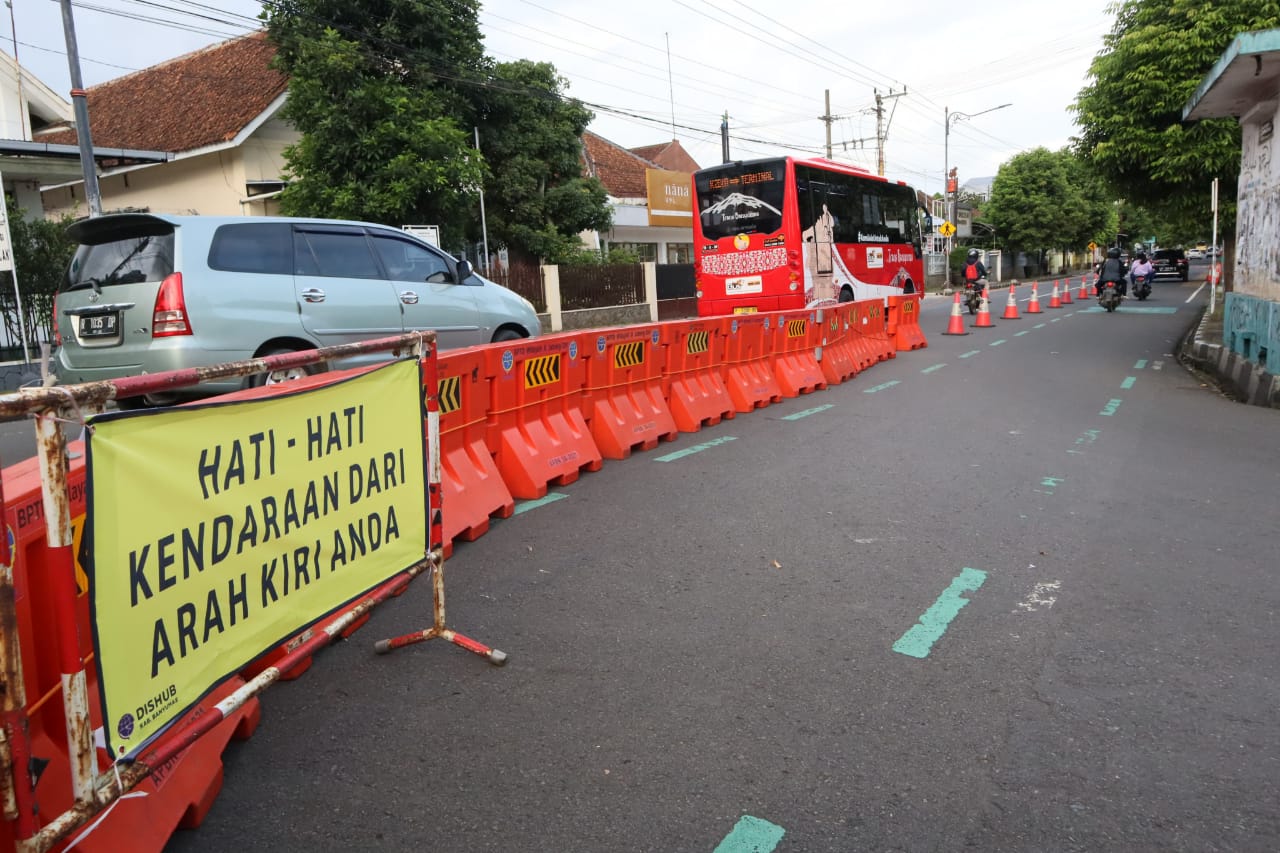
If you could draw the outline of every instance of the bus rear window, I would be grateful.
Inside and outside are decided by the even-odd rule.
[[[771,234],[781,230],[786,170],[786,160],[742,164],[729,164],[721,168],[705,170],[696,174],[695,183],[701,228],[704,237],[711,240],[742,234]]]

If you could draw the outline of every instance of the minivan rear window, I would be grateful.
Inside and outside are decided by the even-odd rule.
[[[97,244],[81,244],[76,251],[63,284],[63,290],[71,290],[93,286],[104,287],[120,284],[161,281],[174,271],[174,235],[171,231],[164,234],[145,234],[115,239]]]
[[[214,270],[245,273],[289,275],[293,272],[293,244],[292,229],[289,223],[245,223],[224,225],[217,228],[211,241],[207,265]]]

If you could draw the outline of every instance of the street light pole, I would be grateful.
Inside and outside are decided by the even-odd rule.
[[[969,119],[1000,109],[1011,106],[1010,102],[976,113],[969,114],[957,111],[951,112],[948,107],[944,107],[944,161],[944,205],[946,209],[947,220],[954,224],[956,217],[956,208],[958,204],[958,183],[953,191],[948,189],[948,183],[951,179],[949,159],[949,130],[952,122]],[[951,243],[948,237],[947,248],[946,275],[945,288],[951,288],[950,274],[949,250]]]

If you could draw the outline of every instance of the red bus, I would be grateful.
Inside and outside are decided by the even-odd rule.
[[[693,175],[695,261],[699,316],[782,310],[924,291],[922,227],[925,213],[922,197],[904,182],[893,182],[856,167],[821,158],[798,159],[788,158],[732,162],[700,170]]]

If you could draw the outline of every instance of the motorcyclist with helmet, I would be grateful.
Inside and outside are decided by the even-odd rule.
[[[1107,282],[1113,282],[1119,295],[1123,298],[1126,293],[1127,275],[1128,271],[1122,259],[1119,247],[1113,246],[1107,249],[1107,256],[1098,267],[1098,287],[1103,288]]]
[[[981,262],[979,249],[972,248],[968,250],[964,272],[964,279],[967,285],[975,285],[978,281],[986,279],[988,273],[985,265]]]

